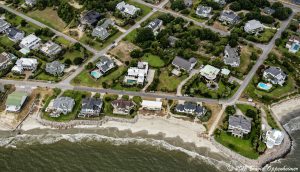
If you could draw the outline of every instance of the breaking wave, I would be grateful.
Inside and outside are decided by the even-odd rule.
[[[149,138],[118,138],[95,134],[77,133],[79,134],[55,134],[33,135],[27,134],[17,135],[13,137],[0,138],[0,147],[9,148],[18,148],[19,145],[47,144],[53,144],[57,142],[65,140],[73,143],[84,142],[90,142],[94,141],[101,142],[106,142],[118,146],[130,144],[143,145],[148,145],[156,147],[163,148],[170,151],[179,151],[184,153],[188,155],[193,158],[196,158],[203,161],[208,164],[213,165],[219,169],[226,168],[231,170],[235,170],[238,165],[241,165],[236,161],[232,161],[229,163],[224,161],[218,160],[205,156],[199,154],[199,153],[195,152],[179,147],[173,145],[163,140],[157,140]]]

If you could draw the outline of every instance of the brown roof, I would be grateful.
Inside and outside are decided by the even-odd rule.
[[[8,60],[8,57],[2,54],[0,54],[0,63],[2,63]]]
[[[122,100],[121,98],[120,100],[116,100],[112,101],[112,105],[118,107],[119,108],[123,108],[135,106],[134,105],[132,101]]]

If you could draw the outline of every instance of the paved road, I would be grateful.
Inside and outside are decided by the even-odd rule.
[[[57,35],[63,37],[69,41],[73,43],[79,42],[79,41],[67,35],[52,28],[42,23],[27,16],[11,8],[6,6],[7,5],[0,4],[0,8],[1,7],[12,13],[13,13],[19,16],[25,20],[34,24],[40,27],[44,28],[48,28]],[[98,53],[96,52],[98,51],[89,46],[81,43],[81,45],[85,47],[88,50],[94,53]]]
[[[226,32],[215,28],[211,26],[206,25],[203,23],[197,21],[181,14],[173,11],[171,10],[164,9],[163,6],[157,6],[146,2],[142,0],[133,0],[137,2],[145,5],[152,8],[157,9],[157,10],[165,13],[169,13],[175,16],[180,17],[181,17],[186,20],[192,22],[196,25],[206,28],[210,29],[215,32],[217,32],[224,36],[226,36],[230,34],[230,32]],[[164,5],[168,2],[166,1],[165,1]]]

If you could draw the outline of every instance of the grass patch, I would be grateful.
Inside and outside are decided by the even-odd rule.
[[[64,38],[64,37],[59,36],[55,38],[54,41],[55,42],[66,47],[70,47],[72,44],[72,43]]]
[[[132,31],[122,40],[127,41],[133,43],[134,43],[135,39],[136,39],[137,31],[136,29]]]
[[[184,75],[180,77],[174,76],[173,75],[169,76],[169,74],[168,70],[163,70],[160,75],[159,78],[159,83],[157,89],[157,90],[162,91],[170,92],[174,92],[176,91],[178,86],[183,80],[187,78],[187,75]]]
[[[35,79],[38,80],[48,81],[57,82],[61,81],[61,77],[58,77],[50,75],[45,72],[42,72],[36,76]]]
[[[236,104],[237,107],[241,110],[244,115],[246,114],[247,110],[252,110],[256,112],[257,113],[258,113],[257,110],[258,109],[250,105],[244,104]]]
[[[80,42],[90,45],[92,47],[97,50],[100,50],[104,48],[109,45],[114,41],[120,36],[122,35],[122,32],[119,31],[117,32],[116,33],[112,35],[107,39],[102,42],[100,42],[93,38],[89,37],[85,34],[84,34],[80,40]]]
[[[164,66],[165,66],[165,64],[163,60],[158,56],[148,53],[147,53],[142,57],[142,61],[148,62],[150,66],[156,68],[160,68]]]
[[[280,131],[280,129],[274,118],[271,114],[269,110],[266,108],[263,109],[265,110],[267,117],[267,121],[270,127],[274,129],[279,129]]]
[[[5,45],[12,47],[14,44],[15,46],[15,42],[11,41],[5,34],[5,36],[1,36],[0,38],[0,42]]]
[[[232,150],[242,155],[251,159],[256,159],[260,156],[259,155],[254,149],[253,151],[251,140],[247,140],[231,136],[231,135],[224,131],[222,131],[219,136],[216,136],[215,138],[218,142]]]
[[[50,27],[60,31],[64,31],[62,30],[66,27],[66,23],[57,15],[57,11],[52,8],[49,8],[49,7],[44,10],[40,11],[40,10],[31,11],[27,13],[27,15],[36,20]]]

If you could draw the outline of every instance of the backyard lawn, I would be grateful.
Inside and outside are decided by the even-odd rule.
[[[50,75],[45,72],[42,72],[36,76],[35,79],[37,80],[50,81],[55,82],[59,82],[61,79],[61,77],[57,77]]]
[[[163,60],[158,56],[150,54],[151,53],[147,53],[142,57],[142,61],[148,62],[150,66],[156,68],[160,68],[164,66],[165,64]]]
[[[57,11],[56,11],[52,8],[49,7],[44,10],[40,11],[40,10],[31,11],[27,13],[27,15],[36,20],[42,23],[59,31],[63,31],[63,30],[66,26],[65,22],[57,15]]]
[[[90,45],[92,47],[97,50],[100,50],[106,47],[112,43],[114,41],[120,36],[122,35],[122,32],[118,31],[118,32],[110,36],[105,40],[102,42],[100,42],[93,38],[89,37],[88,37],[85,33],[79,41],[86,44]]]
[[[157,89],[158,91],[175,92],[176,92],[178,86],[183,80],[187,78],[187,75],[184,75],[180,77],[171,75],[170,77],[169,74],[168,70],[163,70],[165,71],[162,71],[159,77],[159,83]]]
[[[14,44],[15,46],[15,42],[11,41],[6,35],[0,37],[0,42],[5,45],[12,47]]]
[[[253,36],[254,41],[253,39],[253,41],[261,43],[268,43],[273,37],[277,31],[276,29],[272,29],[266,28],[268,29],[265,29],[262,33],[257,36]],[[253,35],[249,36],[252,37],[252,36]],[[250,38],[249,40],[251,40]]]
[[[242,155],[251,159],[256,159],[260,156],[259,155],[252,147],[251,139],[243,139],[232,136],[224,131],[222,131],[219,136],[215,136],[216,141],[238,153]]]
[[[59,36],[55,38],[54,41],[55,42],[65,47],[69,47],[73,44],[72,43],[64,38],[64,37]]]

